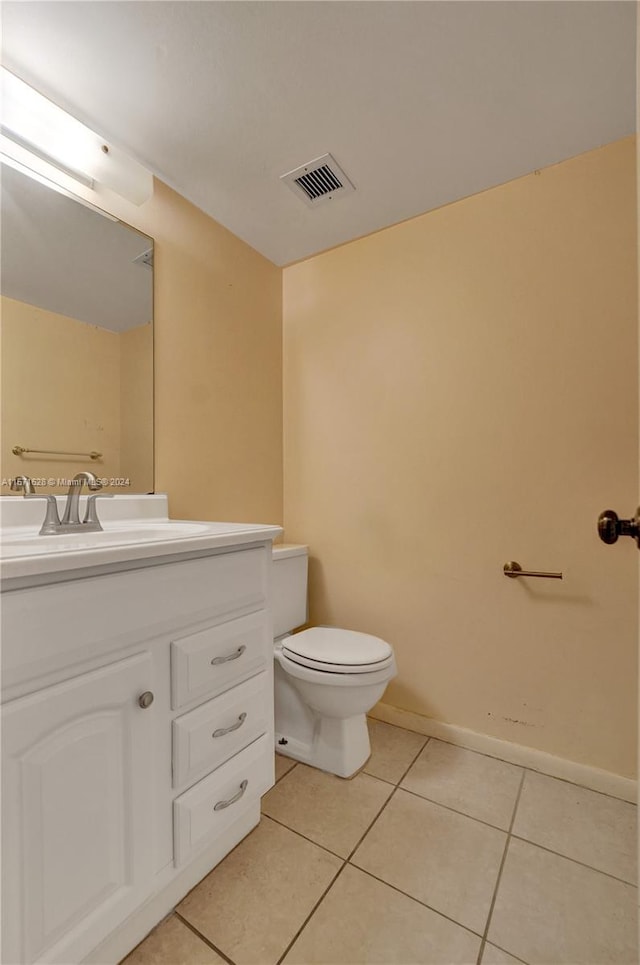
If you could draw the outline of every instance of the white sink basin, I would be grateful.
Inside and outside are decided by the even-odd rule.
[[[33,581],[46,581],[55,574],[64,574],[64,579],[71,579],[94,567],[144,565],[155,557],[168,559],[177,555],[183,558],[188,554],[206,554],[219,548],[238,546],[271,540],[282,533],[280,526],[222,522],[171,520],[168,516],[167,496],[153,495],[149,496],[117,496],[100,506],[103,532],[39,536],[39,530],[42,524],[43,508],[39,501],[24,500],[14,497],[0,497],[2,527],[0,531],[0,575],[6,588],[17,585],[32,585]],[[85,505],[81,500],[81,519]]]
[[[0,539],[0,547],[3,559],[44,554],[80,551],[127,544],[191,538],[220,532],[230,528],[228,524],[212,524],[182,521],[168,522],[155,522],[140,523],[129,525],[106,527],[103,532],[68,534],[43,536],[36,534],[3,535]]]

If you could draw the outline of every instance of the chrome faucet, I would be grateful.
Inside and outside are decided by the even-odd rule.
[[[92,472],[87,471],[83,471],[76,474],[70,482],[67,497],[64,514],[60,525],[71,527],[85,525],[80,521],[79,514],[79,500],[82,487],[85,481],[90,491],[98,491],[102,489],[102,484]]]
[[[29,477],[19,476],[11,480],[10,487],[13,491],[23,491],[24,498],[35,499],[45,499],[47,503],[45,518],[39,533],[41,535],[55,535],[69,533],[99,532],[103,530],[97,515],[96,499],[101,498],[112,498],[113,494],[98,493],[102,488],[102,484],[93,473],[84,471],[76,474],[70,483],[62,522],[59,518],[56,495],[35,493],[33,483]],[[85,481],[94,494],[88,498],[84,521],[79,520],[79,504],[80,492]]]

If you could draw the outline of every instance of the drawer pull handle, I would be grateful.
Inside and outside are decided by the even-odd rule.
[[[247,716],[246,712],[239,715],[237,722],[228,727],[216,729],[212,734],[212,738],[217,738],[222,737],[240,728],[244,722]]]
[[[248,784],[248,780],[245,779],[241,782],[239,791],[234,796],[227,800],[217,802],[214,806],[214,811],[218,811],[224,809],[240,800],[246,791]]]
[[[217,665],[221,664],[237,659],[244,653],[246,649],[246,645],[241,645],[236,651],[223,657],[216,657],[211,660],[211,665]]]

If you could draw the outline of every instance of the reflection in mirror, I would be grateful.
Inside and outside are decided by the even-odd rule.
[[[4,493],[10,477],[24,473],[47,491],[66,491],[65,481],[84,468],[102,478],[107,489],[120,494],[153,492],[153,240],[132,228],[3,164],[1,168],[2,247],[0,284],[1,306],[1,473]],[[48,450],[17,453],[13,450]]]

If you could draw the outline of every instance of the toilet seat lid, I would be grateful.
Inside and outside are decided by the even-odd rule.
[[[342,629],[325,627],[314,627],[288,637],[283,642],[283,653],[295,662],[303,662],[308,666],[335,672],[361,672],[380,669],[382,664],[386,664],[393,658],[393,651],[389,644],[379,638],[360,632]]]

